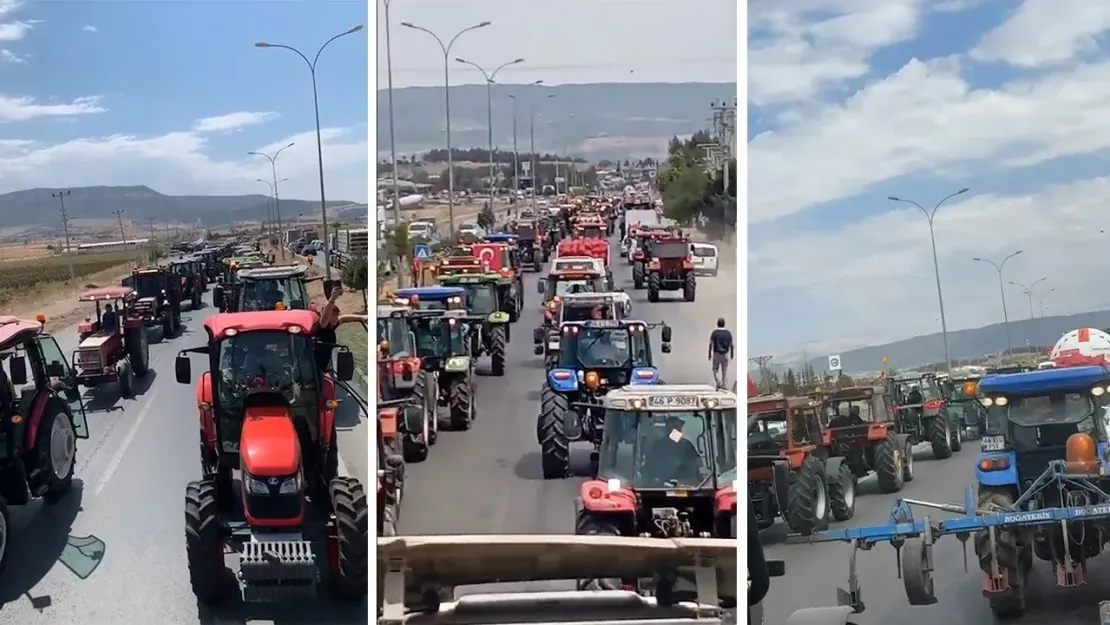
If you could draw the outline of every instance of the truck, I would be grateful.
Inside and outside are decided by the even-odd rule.
[[[347,229],[337,230],[332,237],[332,243],[330,248],[335,252],[329,255],[332,266],[342,268],[349,259],[361,256],[368,256],[368,229]]]

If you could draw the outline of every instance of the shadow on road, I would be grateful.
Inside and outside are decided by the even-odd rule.
[[[513,468],[514,474],[522,480],[535,481],[545,481],[542,473],[541,454],[539,450],[527,452],[520,457]],[[570,462],[569,479],[580,478],[590,478],[595,477],[591,474],[589,460],[590,448],[579,449],[572,446],[570,453]]]
[[[99,566],[105,554],[105,542],[94,536],[74,536],[70,534],[72,525],[81,508],[84,484],[80,479],[74,479],[71,490],[61,501],[51,506],[39,499],[26,506],[10,508],[12,522],[10,548],[7,558],[10,564],[0,579],[0,610],[8,603],[26,598],[35,610],[40,612],[52,606],[51,595],[35,596],[34,589],[59,562],[79,580],[87,579]]]

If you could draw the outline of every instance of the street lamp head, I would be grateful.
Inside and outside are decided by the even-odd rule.
[[[1020,249],[1016,251],[1011,255],[1014,256],[1019,255],[1023,253],[1023,250],[1020,250]]]
[[[983,260],[982,258],[978,257],[973,257],[972,259],[973,261],[982,262]]]
[[[248,155],[263,155],[260,153],[255,151],[251,151],[246,154]]]
[[[963,188],[958,191],[957,191],[955,195],[960,195],[965,193],[969,191],[969,188]]]
[[[533,82],[532,85],[540,85],[544,83],[544,80],[540,79]]]
[[[489,26],[493,22],[487,21],[483,21],[476,26],[476,28],[480,28]]]
[[[285,148],[293,147],[295,144],[295,142],[290,142],[290,143],[283,147],[282,149],[287,149]]]
[[[401,22],[400,25],[404,27],[411,28],[416,28],[416,27],[413,23],[409,22]]]
[[[363,29],[363,25],[360,24],[353,27],[348,30],[347,30],[345,34],[351,34],[359,31]]]
[[[526,60],[523,58],[518,58],[508,63],[511,64],[517,64],[522,63]]]
[[[264,42],[260,41],[255,43],[254,46],[260,48],[266,48],[271,47],[271,44]]]
[[[901,199],[895,196],[888,196],[888,200],[899,202],[897,201],[902,201]]]
[[[460,57],[456,57],[455,60],[460,63],[467,64],[472,64],[469,61]]]

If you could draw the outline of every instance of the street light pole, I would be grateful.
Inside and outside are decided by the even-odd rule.
[[[1005,263],[1012,258],[1021,254],[1024,250],[1017,250],[1004,258],[1001,263],[996,263],[988,259],[977,257],[972,258],[973,261],[982,262],[989,264],[995,268],[997,272],[999,281],[1000,295],[1002,303],[1004,318],[1004,324],[1007,341],[1008,353],[1012,351],[1012,343],[1009,325],[1009,321],[1002,274]]]
[[[939,264],[935,241],[934,220],[938,210],[947,200],[965,193],[970,189],[964,188],[956,192],[948,195],[941,199],[930,211],[914,201],[891,196],[887,199],[891,201],[905,203],[915,206],[924,214],[928,222],[934,267],[936,285],[942,330],[942,338],[944,347],[946,370],[951,372],[951,361],[947,333],[947,328],[939,269]]]
[[[540,190],[538,184],[539,180],[538,175],[538,160],[534,140],[535,118],[535,97],[529,97],[530,109],[530,155],[532,174],[532,190],[531,207],[534,214],[536,210],[537,195]],[[530,86],[535,86],[541,84],[542,80],[533,82]],[[553,98],[555,94],[548,94],[546,98]]]
[[[280,211],[280,200],[276,170],[276,161],[279,155],[285,150],[296,145],[292,142],[277,150],[272,156],[265,153],[256,151],[248,152],[248,155],[258,155],[266,158],[271,162],[273,183],[272,187],[274,202],[275,217],[277,221],[277,225],[279,232],[279,246],[282,260],[285,260],[285,246],[281,239],[281,230],[283,229]]]
[[[322,52],[329,44],[339,38],[362,30],[363,25],[357,25],[347,30],[334,36],[329,39],[319,48],[312,61],[296,48],[281,44],[272,44],[265,42],[257,42],[254,46],[262,48],[280,48],[292,51],[302,58],[308,66],[311,74],[315,115],[316,133],[321,204],[322,234],[322,240],[327,248],[328,235],[324,173],[322,157],[322,141],[316,73],[316,66]],[[325,261],[325,280],[331,281],[331,254],[327,253]],[[282,246],[282,255],[284,260],[284,246]],[[279,229],[280,227],[280,214],[279,217]]]
[[[492,118],[492,86],[497,74],[506,67],[524,62],[524,58],[519,58],[502,64],[496,67],[492,72],[488,72],[481,66],[475,63],[462,58],[456,58],[457,62],[474,67],[480,71],[485,79],[487,88],[487,127],[489,158],[490,192],[491,209],[492,207],[495,174],[494,171],[494,152]]]
[[[450,88],[449,67],[450,51],[454,44],[464,33],[489,26],[491,22],[486,21],[463,29],[457,33],[445,45],[441,38],[432,31],[409,22],[401,22],[402,26],[427,33],[434,38],[441,48],[444,60],[445,94],[445,124],[448,170],[448,197],[449,225],[452,238],[455,234],[454,215],[454,173],[451,140],[450,107]]]
[[[514,186],[513,197],[516,197],[516,194],[519,190],[519,158],[517,138],[517,119],[518,115],[517,106],[518,103],[515,95],[511,93],[508,95],[512,102],[512,125],[513,147],[513,174]]]
[[[1048,279],[1047,277],[1043,277],[1036,280],[1027,286],[1023,284],[1014,281],[1010,281],[1009,284],[1017,286],[1023,290],[1023,293],[1027,295],[1030,315],[1030,319],[1034,319],[1033,296],[1033,290],[1036,286],[1038,284]]]
[[[1044,301],[1045,297],[1052,293],[1056,291],[1056,288],[1052,288],[1043,295],[1038,298],[1040,313],[1040,317],[1043,318],[1045,310]]]
[[[273,202],[270,209],[271,213],[271,217],[276,217],[276,208],[277,188],[276,184],[261,178],[257,178],[256,181],[266,184],[271,190],[270,198]],[[276,224],[274,221],[270,221],[270,231],[272,232]],[[280,180],[275,181],[279,183],[288,181],[288,178],[283,178]]]
[[[392,205],[395,228],[401,223],[401,208],[399,196],[399,172],[398,174],[395,134],[391,49],[391,36],[389,11],[391,0],[383,0],[384,6],[385,33],[386,37],[387,85],[390,151],[392,170]],[[403,281],[405,268],[403,263],[399,263],[397,270],[399,287],[405,286]]]
[[[270,191],[267,204],[267,214],[263,229],[263,234],[272,234],[275,225],[273,221],[274,210],[274,205],[273,201],[274,197],[274,188],[271,182],[257,177],[256,181],[266,184]]]

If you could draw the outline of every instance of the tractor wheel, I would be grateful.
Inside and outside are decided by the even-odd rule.
[[[886,493],[898,492],[902,490],[905,479],[906,447],[900,446],[896,437],[891,435],[874,447],[874,470],[876,474],[881,492]]]
[[[622,535],[619,527],[608,518],[594,514],[584,509],[579,509],[576,515],[575,535],[618,536]],[[622,581],[611,577],[610,579],[580,579],[576,581],[577,590],[623,590]]]
[[[368,585],[368,500],[363,486],[358,480],[348,477],[338,477],[330,482],[329,486],[338,542],[338,562],[334,564],[336,586],[341,596],[347,599],[361,599],[366,597]]]
[[[690,271],[684,276],[683,292],[684,300],[688,302],[694,302],[696,297],[696,278],[694,272]]]
[[[546,382],[541,389],[541,408],[537,426],[537,436],[541,451],[541,464],[544,479],[562,479],[569,476],[570,442],[566,434],[563,414],[570,409],[566,396],[554,391]]]
[[[186,487],[185,501],[186,551],[190,583],[193,591],[200,603],[211,605],[219,604],[228,597],[227,571],[224,561],[224,548],[220,523],[216,489],[211,480],[191,481]]]
[[[951,457],[953,450],[951,444],[951,429],[946,418],[942,414],[929,419],[926,425],[927,436],[935,459],[939,460]]]
[[[503,376],[505,372],[506,348],[506,329],[502,326],[498,326],[493,328],[490,335],[489,352],[491,363],[491,371],[494,376]]]
[[[75,465],[77,435],[70,417],[58,401],[50,401],[36,433],[35,450],[38,466],[41,471],[46,488],[43,498],[49,504],[57,503],[71,489]]]
[[[134,398],[134,375],[129,361],[124,360],[119,363],[117,370],[118,381],[121,398]]]
[[[428,433],[429,429],[425,412],[422,407],[414,405],[407,405],[402,410],[402,421],[407,425],[402,435],[402,446],[403,456],[406,462],[422,462],[426,460],[429,452]],[[419,411],[419,419],[413,413],[418,411]]]
[[[1028,573],[1032,565],[1032,561],[1029,549],[1018,544],[1015,532],[999,528],[996,532],[996,542],[993,554],[999,569],[1006,572],[1011,586],[1010,594],[993,596],[989,598],[990,609],[996,618],[1005,619],[1021,618],[1026,610],[1026,585]],[[1012,494],[1003,489],[980,486],[977,498],[977,508],[981,511],[998,511],[1011,510],[1014,503]],[[987,531],[976,532],[974,539],[974,548],[982,571],[989,575],[992,568],[992,551]]]
[[[815,456],[809,456],[803,462],[802,467],[797,471],[795,481],[790,485],[785,515],[786,522],[791,530],[805,536],[827,528],[828,524],[829,507],[828,486],[825,475],[823,462]]]
[[[0,573],[2,573],[5,567],[10,541],[10,532],[11,524],[7,505],[3,497],[0,497]]]
[[[951,419],[946,417],[947,421],[952,424],[949,429],[950,433],[950,447],[953,452],[959,452],[962,448],[964,429],[962,422],[952,423]]]
[[[644,263],[637,261],[633,263],[632,270],[633,285],[635,289],[643,289],[645,280],[644,271]]]
[[[174,319],[171,311],[167,308],[161,315],[161,326],[162,328],[163,340],[171,339],[175,336],[174,327]]]
[[[517,322],[519,319],[520,308],[517,303],[517,298],[513,295],[509,295],[506,299],[505,305],[508,310],[504,311],[508,314],[510,322]]]
[[[473,418],[473,391],[467,378],[459,377],[450,383],[448,402],[450,423],[453,430],[458,431],[464,431],[470,428]]]
[[[649,302],[658,302],[661,288],[661,276],[657,273],[649,273],[647,280],[648,298]]]
[[[912,482],[915,476],[915,469],[913,453],[913,444],[907,439],[905,446],[903,456],[903,482],[905,483]]]
[[[838,521],[846,521],[853,518],[855,510],[856,480],[850,468],[846,463],[842,463],[834,479],[830,480],[828,484],[829,504],[833,518]]]
[[[145,326],[140,327],[128,330],[125,338],[127,354],[131,364],[132,369],[136,377],[144,377],[149,371],[149,344],[147,332]]]
[[[426,416],[430,424],[428,440],[429,445],[434,445],[437,441],[437,410],[435,394],[429,397],[429,373],[422,371],[417,371],[415,376],[414,385],[412,393],[416,405],[420,406],[422,410],[426,412]]]

